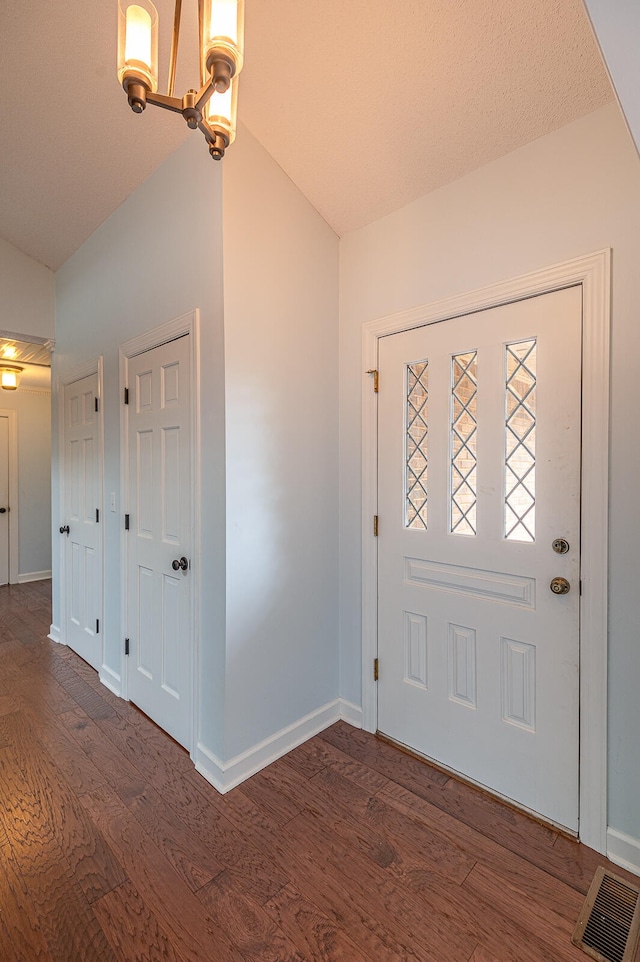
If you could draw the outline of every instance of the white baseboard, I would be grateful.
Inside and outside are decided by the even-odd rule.
[[[640,839],[625,834],[612,828],[607,828],[607,857],[616,864],[630,872],[640,876]]]
[[[52,623],[50,626],[50,631],[47,637],[52,641],[58,644],[65,644],[61,637],[60,628]]]
[[[234,757],[227,762],[223,762],[199,742],[193,757],[196,770],[222,794],[227,792],[277,759],[342,718],[355,725],[359,709],[350,703],[336,699],[279,731],[246,751]]]
[[[340,703],[340,718],[354,727],[361,729],[363,724],[363,714],[362,707],[341,698],[339,701]]]
[[[52,570],[43,571],[19,574],[18,577],[18,584],[20,584],[37,581],[48,580],[52,578]]]
[[[103,664],[99,672],[99,678],[102,684],[113,693],[119,697],[122,697],[121,686],[121,678],[119,674],[115,672],[107,666]]]
[[[197,771],[221,794],[225,794],[233,785],[226,785],[225,776],[225,767],[223,762],[200,742],[198,742],[195,751],[191,756]]]

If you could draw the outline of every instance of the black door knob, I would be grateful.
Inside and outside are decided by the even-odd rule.
[[[186,557],[183,556],[179,559],[174,559],[172,563],[172,568],[176,571],[180,569],[185,571],[189,568],[189,563]]]
[[[68,536],[70,532],[70,528],[69,525],[64,525],[66,526],[61,526],[59,530],[61,534],[65,534]]]
[[[3,514],[7,512],[7,508],[5,507],[0,507],[0,514]]]

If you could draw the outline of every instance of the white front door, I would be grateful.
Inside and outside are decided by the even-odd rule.
[[[9,437],[8,418],[0,415],[0,585],[8,584],[9,579],[9,451]]]
[[[131,358],[128,363],[128,505],[129,521],[127,587],[129,652],[128,697],[183,746],[191,748],[193,647],[191,554],[193,541],[192,514],[190,339],[188,335]]]
[[[64,507],[60,535],[64,540],[64,576],[65,610],[64,641],[97,671],[102,666],[102,492],[100,423],[96,400],[98,396],[98,374],[93,374],[64,386]]]
[[[578,827],[579,598],[581,331],[581,288],[575,287],[382,338],[379,359],[379,641],[378,729],[392,738],[501,795],[575,832]]]

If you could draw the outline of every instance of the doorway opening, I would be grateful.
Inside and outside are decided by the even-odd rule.
[[[608,463],[601,453],[608,450],[610,283],[610,249],[590,255],[481,290],[365,324],[363,328],[363,370],[378,370],[380,340],[386,336],[578,285],[582,296],[582,468],[581,565],[582,593],[579,599],[581,632],[580,645],[580,703],[589,705],[589,712],[581,711],[579,725],[579,838],[600,853],[606,851],[606,779],[607,597],[607,521]],[[371,732],[378,729],[377,685],[373,668],[378,654],[378,545],[370,519],[378,515],[378,406],[369,376],[363,379],[363,727]]]
[[[51,361],[52,341],[0,331],[0,367],[10,370],[13,375],[0,390],[0,584],[12,584],[51,579]]]

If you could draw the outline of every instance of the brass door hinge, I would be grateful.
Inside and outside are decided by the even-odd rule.
[[[378,682],[379,678],[379,662],[378,658],[374,658],[374,681]]]
[[[373,525],[373,530],[374,538],[378,536],[379,523],[378,516],[374,514]]]
[[[366,373],[370,375],[373,375],[374,379],[374,393],[379,393],[379,374],[378,370],[374,369],[369,369]]]

